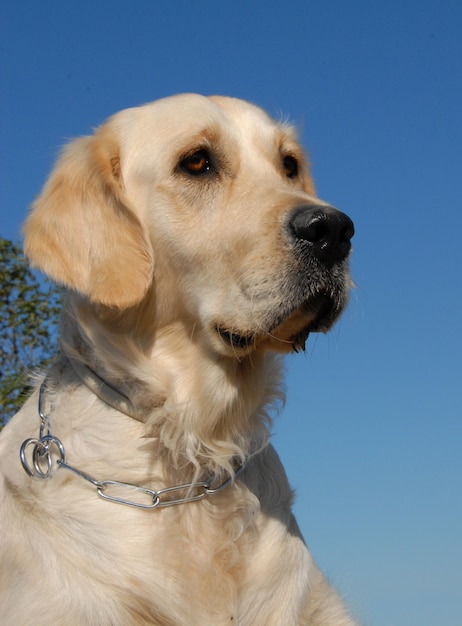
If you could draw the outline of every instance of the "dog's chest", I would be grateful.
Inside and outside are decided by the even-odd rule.
[[[142,511],[121,505],[96,500],[80,510],[80,519],[67,518],[68,537],[61,546],[62,554],[69,555],[68,545],[78,546],[79,556],[74,555],[74,564],[63,563],[63,576],[69,578],[68,584],[86,598],[87,608],[94,597],[95,614],[101,610],[101,598],[104,597],[109,613],[117,607],[117,614],[130,616],[128,623],[155,623],[161,614],[161,624],[217,624],[236,624],[239,584],[244,566],[243,555],[249,545],[252,532],[247,520],[253,517],[247,510],[243,512],[242,507],[236,507],[236,494],[230,493],[220,498],[235,506],[223,507],[203,502],[191,503],[160,510]],[[77,557],[82,564],[76,572],[75,561]]]

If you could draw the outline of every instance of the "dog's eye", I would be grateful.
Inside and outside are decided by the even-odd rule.
[[[208,173],[213,169],[210,156],[207,150],[203,149],[200,149],[182,159],[180,163],[180,168],[189,174],[196,176]]]
[[[289,178],[293,178],[297,177],[298,173],[298,163],[296,158],[290,155],[286,155],[283,159],[283,164],[285,175]]]

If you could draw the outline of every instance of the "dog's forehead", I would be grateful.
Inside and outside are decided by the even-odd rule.
[[[206,98],[216,107],[222,111],[227,119],[240,126],[245,126],[250,127],[257,122],[262,128],[266,128],[269,131],[273,131],[279,128],[279,125],[261,108],[249,102],[240,99],[222,96],[211,96]]]
[[[183,94],[158,100],[140,107],[124,110],[112,118],[111,123],[118,127],[119,135],[126,145],[136,145],[138,150],[143,144],[147,147],[164,143],[174,149],[180,149],[182,144],[204,135],[226,135],[240,141],[259,143],[263,147],[272,148],[283,143],[296,141],[295,133],[290,126],[278,123],[259,107],[243,100],[221,96],[208,97],[195,94]]]
[[[268,142],[271,146],[276,142],[277,145],[281,145],[285,142],[297,142],[298,140],[296,132],[293,126],[282,122],[278,122],[269,116],[264,110],[257,106],[241,99],[218,96],[212,96],[208,99],[224,111],[227,120],[239,130],[240,134],[248,138],[252,137],[263,142]]]

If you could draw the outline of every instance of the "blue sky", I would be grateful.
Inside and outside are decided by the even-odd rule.
[[[378,626],[462,626],[462,400],[461,396],[462,220],[462,4],[457,0],[324,1],[320,2],[140,0],[80,0],[72,3],[55,0],[3,0],[0,9],[1,100],[0,131],[0,236],[16,239],[30,202],[39,191],[61,145],[76,135],[87,134],[114,111],[178,92],[220,93],[246,98],[299,124],[302,141],[310,154],[319,195],[349,214],[356,223],[352,269],[357,286],[346,314],[329,335],[310,337],[306,353],[287,359],[288,404],[274,425],[275,441],[297,493],[296,514],[316,561],[346,597],[363,623]]]

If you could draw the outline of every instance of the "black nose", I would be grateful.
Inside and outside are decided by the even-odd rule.
[[[350,241],[354,234],[354,226],[352,220],[345,214],[330,206],[305,205],[296,208],[290,217],[289,225],[295,238],[306,243],[315,257],[329,267],[344,260],[350,252],[351,246]]]

